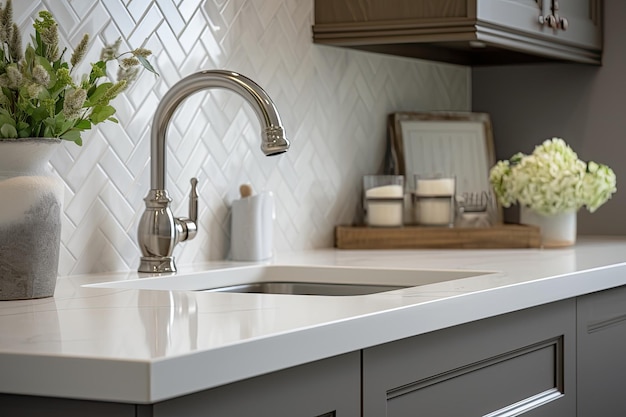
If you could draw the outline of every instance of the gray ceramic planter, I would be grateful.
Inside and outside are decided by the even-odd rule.
[[[51,172],[48,162],[50,156],[59,145],[60,140],[52,139],[33,138],[14,140],[0,140],[0,300],[16,300],[49,297],[54,295],[58,269],[60,242],[63,187],[62,182]]]

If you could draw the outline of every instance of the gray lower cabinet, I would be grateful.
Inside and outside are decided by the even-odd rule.
[[[91,401],[0,394],[0,416],[13,417],[192,417],[355,417],[361,416],[360,369],[360,351],[338,356],[295,367],[166,401],[148,405],[123,404]]]
[[[109,417],[219,417],[223,416],[250,417],[458,417],[505,417],[521,415],[528,417],[626,417],[626,286],[486,319],[349,353],[154,404],[140,405],[0,394],[0,416],[23,417]]]
[[[209,390],[146,406],[139,406],[137,417],[319,417],[360,417],[360,352],[354,352],[295,367]]]
[[[557,417],[571,417],[576,415],[576,346],[575,299],[558,302],[390,343],[363,350],[363,417],[398,417],[419,416],[438,417],[511,416],[515,415]]]
[[[578,298],[577,318],[578,322],[578,417],[609,417],[626,416],[626,286],[591,294]]]
[[[20,395],[0,394],[0,416],[5,417],[73,417],[136,417],[136,406],[129,404],[124,404],[104,402],[33,396]]]

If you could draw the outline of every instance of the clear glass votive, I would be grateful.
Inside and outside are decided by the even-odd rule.
[[[415,206],[417,223],[421,225],[430,226],[438,226],[453,227],[455,218],[455,196],[456,184],[455,177],[445,177],[415,174]]]
[[[366,223],[368,226],[383,227],[398,227],[403,225],[404,199],[404,177],[400,175],[365,175],[363,178],[363,186],[365,201],[364,206]]]

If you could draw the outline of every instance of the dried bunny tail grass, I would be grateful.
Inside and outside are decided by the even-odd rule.
[[[86,53],[89,41],[89,35],[85,33],[83,37],[75,49],[70,59],[70,64],[74,67],[80,63],[83,59]]]
[[[139,73],[139,67],[137,66],[125,67],[121,65],[118,67],[117,78],[120,81],[124,80],[127,82],[127,86],[131,85],[137,78]]]
[[[121,80],[114,84],[106,91],[101,100],[101,102],[107,103],[118,95],[125,89],[127,85],[127,81],[125,80]]]
[[[132,53],[134,56],[138,56],[146,58],[150,56],[152,53],[152,51],[148,49],[144,48],[138,48],[134,50],[133,49]]]
[[[112,44],[107,44],[102,48],[100,58],[101,61],[109,61],[114,59],[118,56],[119,52],[119,48],[122,41],[120,37]]]
[[[46,86],[49,84],[50,80],[50,76],[43,66],[38,64],[37,64],[33,67],[32,74],[32,78],[35,83],[42,86]]]
[[[80,117],[82,108],[85,101],[87,97],[87,91],[81,88],[79,88],[66,95],[63,106],[63,113],[67,119],[75,119]]]
[[[7,43],[10,39],[13,22],[13,8],[11,0],[7,0],[5,7],[0,9],[0,42]]]
[[[9,45],[9,52],[13,61],[16,62],[20,61],[23,57],[23,53],[21,48],[22,44],[22,40],[21,35],[19,28],[17,24],[13,23],[11,34],[8,45]]]

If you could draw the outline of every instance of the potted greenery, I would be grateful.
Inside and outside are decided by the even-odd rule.
[[[592,213],[607,201],[616,191],[616,176],[612,169],[605,165],[596,163],[591,161],[587,163],[579,159],[577,155],[562,138],[551,138],[536,146],[532,154],[517,153],[510,160],[498,161],[490,171],[490,180],[497,198],[503,207],[509,207],[514,204],[520,204],[520,223],[537,225],[541,227],[542,243],[545,247],[568,246],[574,244],[576,239],[576,213],[583,206]]]
[[[48,11],[40,11],[33,25],[34,33],[24,50],[19,27],[13,22],[12,1],[8,0],[5,6],[0,8],[0,196],[0,300],[37,298],[53,296],[58,268],[61,220],[61,204],[64,187],[50,172],[47,159],[63,139],[82,145],[82,133],[93,126],[106,121],[117,122],[111,101],[133,81],[141,65],[154,72],[147,59],[151,51],[141,48],[122,54],[117,52],[120,42],[104,48],[100,61],[91,64],[90,72],[82,75],[76,73],[88,47],[89,36],[85,35],[72,53],[60,47],[56,20]],[[118,79],[115,83],[107,80],[106,67],[111,60],[119,62]]]

